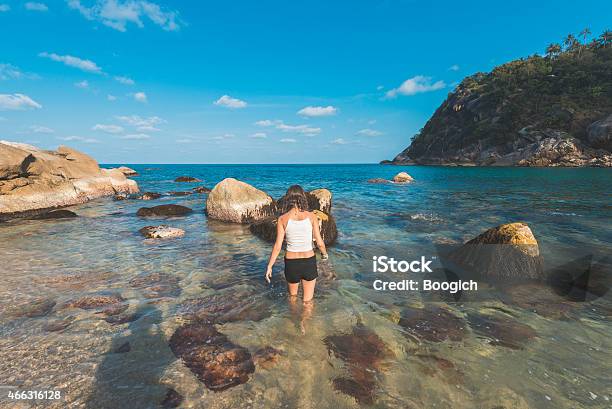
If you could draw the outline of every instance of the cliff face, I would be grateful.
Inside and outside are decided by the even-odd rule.
[[[446,99],[418,134],[414,136],[410,146],[394,158],[393,164],[454,164],[490,166],[612,166],[612,48],[608,42],[593,42],[585,46],[575,42],[564,51],[552,52],[545,57],[534,56],[505,64],[488,73],[479,73],[464,79]]]
[[[41,150],[33,146],[19,143],[0,141],[0,219],[16,214],[82,203],[92,199],[117,193],[138,193],[138,187],[135,181],[128,179],[119,169],[101,169],[96,161],[90,157],[73,149],[63,146],[54,151]]]

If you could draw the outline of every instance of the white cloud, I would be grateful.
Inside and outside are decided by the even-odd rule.
[[[26,2],[24,6],[27,10],[32,11],[38,11],[43,12],[48,11],[48,8],[46,4],[37,2]]]
[[[99,131],[111,134],[117,134],[122,133],[124,132],[124,128],[118,125],[108,124],[97,124],[92,127],[92,130],[97,131]]]
[[[459,65],[455,64],[451,66],[448,69],[452,71],[459,71],[460,67]]]
[[[321,132],[321,128],[308,126],[309,125],[290,125],[286,124],[281,120],[273,120],[275,121],[267,120],[262,120],[257,122],[254,124],[265,127],[269,127],[273,126],[274,128],[279,130],[283,132],[292,132],[301,134],[309,136],[313,136],[318,134]]]
[[[297,142],[296,139],[290,138],[285,138],[280,140],[281,143],[293,143]]]
[[[263,132],[258,132],[250,135],[251,138],[262,139],[263,139],[267,138],[267,134]]]
[[[0,4],[0,12],[6,12],[10,11],[10,6],[7,4]]]
[[[376,88],[376,90],[380,91],[384,89],[384,86],[382,85],[378,85]]]
[[[78,136],[68,136],[66,137],[59,137],[60,140],[70,142],[94,143],[98,143],[101,142],[93,138],[90,138]]]
[[[94,4],[90,7],[83,5],[80,0],[68,0],[69,7],[78,11],[88,20],[98,21],[105,25],[121,32],[125,32],[129,23],[135,24],[139,28],[144,27],[143,19],[146,17],[153,23],[159,26],[166,31],[175,31],[180,29],[178,12],[171,10],[164,10],[158,5],[149,1],[139,0],[96,0]]]
[[[358,135],[374,137],[383,135],[383,133],[374,129],[366,128],[367,129],[362,129],[357,132]]]
[[[77,82],[73,84],[78,88],[85,89],[89,88],[89,84],[87,80],[82,80],[84,81]]]
[[[298,111],[298,115],[309,117],[316,117],[331,116],[336,115],[338,109],[330,105],[325,107],[321,106],[308,106]]]
[[[69,55],[60,55],[53,53],[41,52],[43,53],[39,53],[40,57],[48,58],[52,60],[57,62],[61,62],[68,66],[74,67],[84,71],[98,74],[102,73],[102,69],[94,62],[90,60],[83,59]]]
[[[25,73],[17,67],[10,64],[0,63],[0,80],[23,79],[23,78],[32,79],[38,79],[39,77],[38,75],[29,73]]]
[[[434,83],[431,82],[432,78],[419,75],[405,81],[397,88],[389,90],[386,94],[386,98],[395,98],[398,94],[410,96],[411,95],[438,90],[446,87],[446,84],[441,80]]]
[[[181,144],[189,144],[195,142],[195,140],[190,138],[181,138],[183,139],[178,139],[174,142]]]
[[[370,120],[367,122],[369,125],[373,125],[377,123],[377,120],[373,119],[374,120]]]
[[[18,110],[35,109],[39,109],[43,107],[28,96],[23,94],[16,93],[14,94],[0,94],[0,110]]]
[[[115,118],[120,121],[128,125],[136,128],[140,132],[160,131],[157,126],[166,122],[165,120],[157,116],[147,117],[144,118],[137,115],[132,115],[130,116],[116,116]]]
[[[130,95],[134,98],[135,101],[143,103],[147,103],[148,102],[146,93],[144,92],[137,92],[133,94]]]
[[[239,109],[244,108],[248,105],[245,101],[239,99],[233,98],[228,95],[224,95],[214,102],[214,106],[215,105],[221,106],[233,109]]]
[[[142,133],[139,133],[135,134],[130,134],[124,135],[120,137],[121,139],[140,140],[149,139],[151,138],[150,135]]]
[[[344,145],[348,143],[345,139],[341,138],[338,138],[334,140],[330,143],[340,145]]]
[[[116,96],[109,94],[107,96],[107,100],[110,101],[114,101],[118,98]]]
[[[48,127],[36,125],[33,125],[29,127],[29,128],[32,133],[36,133],[49,134],[54,133],[54,130]]]
[[[124,76],[115,76],[114,79],[118,82],[125,85],[134,85],[135,83],[136,82],[132,79],[128,77]]]

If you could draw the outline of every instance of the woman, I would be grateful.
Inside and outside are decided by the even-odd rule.
[[[300,281],[303,288],[303,302],[308,304],[312,300],[318,275],[316,257],[313,248],[313,240],[315,241],[324,259],[328,258],[326,248],[320,233],[318,218],[308,209],[308,202],[305,191],[298,185],[293,185],[288,190],[283,200],[284,204],[283,214],[278,218],[276,240],[269,261],[265,277],[269,284],[272,274],[272,268],[282,248],[283,242],[286,238],[285,269],[285,277],[287,281],[289,295],[293,297],[297,296]]]

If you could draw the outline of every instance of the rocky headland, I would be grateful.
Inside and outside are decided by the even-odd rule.
[[[467,166],[612,167],[612,48],[604,35],[588,44],[579,42],[572,35],[565,39],[564,46],[552,44],[547,48],[545,56],[535,55],[498,66],[488,73],[477,73],[465,78],[448,96],[418,133],[412,137],[410,145],[392,160],[380,162],[386,164],[452,165]]]
[[[61,146],[55,151],[44,150],[30,145],[12,142],[0,141],[0,218],[7,218],[35,213],[42,210],[84,203],[95,198],[120,194],[138,193],[138,186],[136,182],[127,178],[121,169],[102,169],[93,158],[69,147]]]

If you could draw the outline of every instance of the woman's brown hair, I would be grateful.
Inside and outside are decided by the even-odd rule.
[[[302,211],[309,211],[308,199],[307,198],[306,193],[301,186],[297,185],[291,185],[288,189],[285,195],[281,200],[282,204],[283,212],[287,212],[295,207]]]

